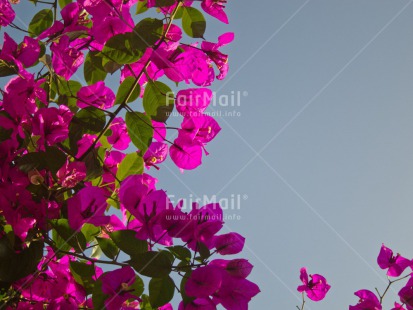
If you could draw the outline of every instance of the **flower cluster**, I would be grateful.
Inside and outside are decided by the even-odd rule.
[[[22,29],[13,23],[16,14],[9,0],[0,0],[0,25],[24,31],[26,35],[20,43],[14,41],[10,32],[5,32],[0,55],[0,77],[10,77],[1,91],[0,115],[0,306],[9,309],[172,309],[170,302],[176,293],[180,293],[179,309],[215,309],[220,305],[227,309],[246,309],[252,298],[260,292],[258,286],[247,279],[253,267],[246,259],[214,259],[213,254],[230,255],[241,253],[246,239],[235,232],[220,234],[223,224],[223,212],[219,204],[193,205],[189,212],[183,212],[182,202],[172,206],[165,191],[156,187],[158,180],[149,174],[150,169],[161,169],[168,155],[180,171],[195,169],[201,164],[207,144],[215,138],[221,129],[217,121],[205,112],[211,102],[212,92],[208,87],[214,82],[225,78],[229,69],[228,58],[220,49],[234,40],[234,33],[224,33],[214,42],[204,40],[206,24],[202,11],[227,24],[226,1],[153,0],[39,1],[36,7],[46,7],[35,14],[27,29]],[[183,119],[179,128],[167,126],[168,119],[175,107]],[[162,18],[140,18],[140,14],[150,9],[160,14]],[[184,84],[183,88],[175,95],[165,81]],[[142,277],[149,277],[149,284],[146,289]],[[81,73],[86,84],[79,82]]]

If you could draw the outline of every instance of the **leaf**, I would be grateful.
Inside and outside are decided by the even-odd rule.
[[[58,3],[61,9],[62,9],[67,5],[73,2],[71,1],[73,0],[58,0]]]
[[[155,7],[167,7],[172,5],[176,3],[176,0],[156,0],[155,3]]]
[[[202,259],[206,259],[210,257],[211,255],[210,251],[206,245],[202,242],[197,242],[197,249]]]
[[[129,33],[118,34],[110,38],[106,43],[101,53],[99,54],[108,59],[115,62],[120,65],[129,64],[136,62],[143,55],[143,51],[139,48],[137,48],[137,38],[135,34],[131,32],[127,32]]]
[[[174,95],[171,89],[165,84],[161,82],[155,81],[157,82],[149,82],[146,87],[143,98],[143,105],[146,113],[154,120],[160,122],[166,122],[174,108]]]
[[[27,173],[35,169],[36,169],[40,170],[45,169],[46,165],[45,160],[45,152],[33,152],[22,156],[22,157],[17,160],[17,166],[18,164],[20,170],[26,173]]]
[[[190,260],[192,256],[190,250],[187,248],[186,247],[177,245],[178,246],[167,247],[168,250],[178,259],[182,261],[190,261]]]
[[[150,303],[153,308],[161,307],[171,301],[174,295],[175,288],[174,281],[169,276],[162,278],[152,278],[149,283],[149,297]]]
[[[83,160],[85,162],[87,174],[86,172],[86,181],[92,180],[96,178],[101,176],[102,174],[103,169],[101,161],[99,159],[99,151],[101,150],[105,150],[104,148],[101,148],[97,149],[93,149],[87,154]]]
[[[119,87],[118,91],[116,96],[115,105],[124,103],[128,103],[132,102],[138,98],[140,94],[140,87],[138,83],[136,83],[136,78],[132,77],[127,77],[122,83]]]
[[[0,60],[0,77],[4,77],[16,74],[18,71],[17,66],[14,64],[10,62],[7,62],[3,60]]]
[[[164,277],[170,274],[172,267],[172,263],[169,258],[166,254],[162,252],[157,252],[151,251],[143,254],[138,255],[132,258],[129,262],[132,267],[139,273],[145,276],[155,278],[159,278]]]
[[[105,127],[106,121],[105,113],[101,110],[94,107],[87,107],[82,109],[73,117],[72,122],[73,123],[81,125],[84,129],[84,133],[97,133],[101,131]]]
[[[193,271],[189,271],[185,273],[185,274],[182,278],[180,286],[180,291],[183,303],[186,305],[195,299],[195,297],[189,297],[186,293],[185,288],[187,280],[189,279],[192,272]]]
[[[113,241],[119,248],[121,250],[127,254],[133,257],[137,256],[143,253],[147,252],[148,248],[147,240],[141,240],[136,238],[136,232],[132,230],[119,230],[108,234]]]
[[[95,237],[102,251],[107,257],[111,259],[115,259],[119,251],[118,247],[116,245],[112,240],[107,238],[103,238]]]
[[[196,38],[203,38],[206,28],[206,22],[204,17],[202,13],[198,10],[194,8],[190,7],[183,8],[182,22],[182,26],[185,33],[191,37]]]
[[[145,18],[138,23],[134,28],[133,32],[136,36],[136,40],[134,41],[135,47],[143,51],[144,51],[149,47],[153,46],[161,37],[163,33],[163,24],[162,20],[151,18]]]
[[[127,154],[120,164],[117,172],[116,177],[121,181],[122,181],[127,177],[131,175],[138,174],[142,174],[144,169],[143,164],[143,159],[140,153],[134,152],[135,153]]]
[[[69,246],[73,248],[78,252],[82,252],[86,247],[86,240],[84,235],[80,232],[76,232],[70,227],[67,219],[57,219],[59,220],[54,220],[50,221],[50,222],[52,226],[60,237],[65,241],[63,242],[69,245]]]
[[[94,310],[95,309],[103,310],[106,309],[105,306],[105,301],[108,297],[109,299],[109,295],[104,294],[102,290],[102,282],[99,278],[95,283],[92,295],[92,301]]]
[[[33,18],[30,23],[28,29],[29,32],[31,37],[35,37],[39,35],[44,31],[52,26],[53,22],[53,13],[51,9],[44,9],[40,11],[33,17]]]
[[[144,114],[139,112],[127,112],[125,119],[128,133],[134,145],[144,154],[148,148],[152,140],[153,134],[153,129],[150,118]]]
[[[93,291],[94,284],[95,282],[92,277],[95,275],[95,269],[93,265],[84,263],[83,262],[71,261],[70,264],[70,270],[76,282],[80,284],[86,291],[87,294],[91,294]]]
[[[147,11],[148,10],[147,5],[147,0],[142,0],[144,1],[138,1],[137,6],[136,15],[141,14]]]
[[[51,146],[51,147],[47,146],[46,149],[45,156],[44,161],[45,159],[45,165],[52,173],[56,174],[59,169],[66,163],[67,157],[63,152],[56,147]]]
[[[89,243],[91,241],[95,238],[95,236],[99,235],[101,231],[100,227],[96,227],[95,225],[89,223],[85,223],[81,229],[81,231],[85,237],[87,242]]]
[[[103,65],[103,58],[97,54],[100,53],[95,51],[90,51],[87,55],[85,59],[84,66],[84,77],[86,81],[89,85],[96,83],[96,82],[105,80],[107,73],[104,68]]]
[[[32,241],[29,246],[29,247],[22,250],[18,253],[15,252],[7,237],[3,236],[0,240],[0,282],[14,282],[25,277],[29,275],[35,271],[40,260],[43,256],[43,247],[44,245],[42,241]]]

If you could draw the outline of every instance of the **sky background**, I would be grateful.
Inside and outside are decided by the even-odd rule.
[[[217,199],[229,199],[234,195],[240,197],[239,209],[225,211],[227,215],[235,215],[239,219],[226,220],[225,231],[237,231],[248,239],[242,256],[250,260],[255,267],[250,279],[259,284],[262,291],[250,304],[250,309],[294,309],[300,302],[300,296],[296,291],[300,267],[307,266],[309,273],[321,273],[333,287],[324,301],[317,304],[310,301],[305,309],[347,309],[358,300],[352,293],[361,288],[385,290],[386,274],[376,266],[376,258],[382,243],[412,259],[413,168],[413,0],[314,0],[262,1],[229,0],[227,7],[231,25],[227,26],[209,18],[206,39],[215,42],[217,35],[227,31],[235,32],[237,40],[224,50],[229,53],[231,70],[226,81],[213,84],[219,99],[240,91],[242,101],[234,107],[214,106],[207,111],[221,111],[218,120],[223,129],[219,135],[207,148],[210,154],[199,169],[181,174],[171,161],[165,162],[160,171],[151,173],[160,179],[159,186],[177,199],[218,195]],[[31,4],[14,6],[21,19],[17,24],[27,23],[34,12]],[[396,295],[391,291],[385,304],[389,308]]]

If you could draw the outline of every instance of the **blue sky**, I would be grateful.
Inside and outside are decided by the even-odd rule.
[[[333,286],[325,301],[318,304],[309,303],[307,309],[344,309],[358,301],[353,292],[362,288],[384,290],[386,278],[376,265],[375,261],[382,242],[408,257],[413,258],[412,236],[413,170],[413,1],[390,0],[335,0],[245,1],[229,0],[227,10],[231,24],[227,26],[209,18],[206,39],[213,41],[224,31],[234,31],[237,39],[226,50],[230,55],[231,70],[226,81],[214,84],[214,89],[221,100],[239,93],[241,100],[234,106],[214,106],[209,111],[220,111],[219,122],[223,129],[217,139],[208,145],[209,155],[198,170],[181,174],[171,162],[166,162],[159,172],[150,171],[161,180],[158,185],[176,198],[209,197],[226,200],[239,197],[240,204],[225,213],[237,219],[227,219],[225,231],[238,231],[248,239],[243,255],[256,266],[250,278],[261,286],[262,293],[251,302],[250,309],[295,309],[300,297],[296,290],[300,267],[306,266],[310,273],[322,273]],[[16,7],[22,23],[30,20],[33,10]],[[395,298],[395,293],[390,291],[388,301]]]

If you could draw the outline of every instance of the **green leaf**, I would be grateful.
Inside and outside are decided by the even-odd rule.
[[[132,294],[136,296],[141,296],[144,291],[144,283],[142,279],[137,275],[136,274],[135,282],[129,287],[134,290],[133,291]]]
[[[115,259],[119,251],[119,250],[115,243],[110,239],[106,238],[102,238],[96,237],[96,239],[102,251],[107,257],[111,259]]]
[[[176,3],[176,0],[156,0],[155,3],[155,7],[165,7],[170,6]]]
[[[76,232],[70,227],[67,219],[57,219],[59,220],[54,220],[50,221],[51,225],[55,229],[57,233],[64,241],[67,244],[78,252],[82,252],[86,247],[86,240],[84,235],[80,232]]]
[[[134,28],[133,32],[136,36],[136,40],[134,41],[135,47],[143,51],[144,51],[149,47],[153,46],[161,37],[163,33],[163,24],[162,20],[151,18],[145,18],[138,23]]]
[[[148,148],[152,140],[153,134],[153,129],[150,118],[146,115],[142,113],[138,112],[127,112],[125,119],[128,133],[134,145],[144,154]]]
[[[121,65],[134,63],[141,57],[143,53],[141,49],[137,47],[137,38],[135,34],[131,32],[128,33],[118,34],[110,38],[106,43],[100,55],[104,57]]]
[[[35,169],[36,169],[40,170],[45,169],[46,165],[45,160],[45,152],[33,152],[22,156],[22,157],[17,160],[17,164],[20,170],[26,173],[27,173]]]
[[[29,246],[29,247],[22,250],[18,253],[15,252],[7,237],[3,236],[0,240],[0,282],[14,282],[18,280],[27,276],[35,271],[40,260],[43,256],[43,247],[44,245],[42,241],[32,241]]]
[[[138,255],[132,258],[129,262],[132,267],[139,273],[145,276],[155,278],[159,278],[164,277],[170,274],[172,267],[172,263],[169,258],[166,254],[162,252],[157,252],[151,251],[143,254]]]
[[[183,8],[182,22],[182,26],[185,33],[191,37],[196,38],[203,38],[206,28],[206,21],[202,13],[198,10],[194,8],[190,7]]]
[[[94,107],[88,107],[80,110],[72,119],[72,123],[81,125],[84,129],[84,133],[97,133],[101,131],[105,127],[106,121],[106,117],[104,112]]]
[[[146,240],[141,240],[136,238],[136,231],[130,230],[120,230],[108,234],[113,241],[119,248],[121,250],[127,254],[133,257],[137,256],[148,251],[148,245]]]
[[[71,1],[73,0],[58,0],[58,3],[61,9],[62,9],[67,5],[73,2]]]
[[[63,152],[56,147],[51,147],[47,146],[46,149],[45,156],[47,156],[43,159],[45,160],[45,165],[52,173],[56,174],[59,169],[66,163],[67,157]]]
[[[109,295],[104,294],[102,290],[102,281],[99,279],[103,276],[101,276],[95,283],[92,295],[92,301],[94,310],[95,309],[104,310],[106,309],[105,304],[105,300],[110,297],[109,296]]]
[[[155,308],[160,307],[166,304],[171,301],[174,295],[175,288],[174,281],[169,276],[162,278],[151,278],[149,285],[149,298],[151,306]]]
[[[101,161],[99,159],[99,151],[103,151],[106,149],[102,148],[96,149],[97,148],[93,149],[87,154],[83,160],[85,162],[87,174],[86,172],[86,181],[92,180],[101,176],[102,174],[103,169]]]
[[[95,281],[91,278],[95,275],[95,269],[93,265],[84,263],[83,262],[71,261],[70,263],[70,267],[71,273],[73,276],[76,282],[80,284],[86,291],[87,294],[92,294]]]
[[[193,271],[189,271],[185,273],[185,274],[182,278],[180,286],[180,291],[183,303],[186,305],[195,299],[194,297],[190,297],[186,294],[185,287],[187,280],[189,279],[192,272]]]
[[[104,68],[103,65],[103,58],[97,54],[100,53],[95,51],[90,51],[87,55],[85,59],[84,66],[84,77],[86,81],[89,85],[96,83],[96,82],[105,80],[107,73]]]
[[[174,95],[171,89],[165,84],[161,82],[155,81],[157,82],[149,82],[146,87],[143,98],[143,106],[147,114],[154,120],[160,122],[166,122],[174,108]]]
[[[147,0],[142,0],[144,1],[138,1],[137,5],[136,14],[136,15],[141,14],[147,11],[148,10],[147,5]]]
[[[197,242],[197,249],[202,259],[206,259],[210,257],[211,255],[210,251],[206,245],[202,242]]]
[[[33,17],[33,18],[30,23],[28,29],[29,32],[31,37],[35,37],[39,35],[48,28],[52,26],[53,22],[53,13],[51,9],[44,9],[40,11]]]
[[[178,246],[167,247],[168,250],[178,259],[182,261],[190,261],[191,257],[192,257],[191,253],[189,249],[183,246],[177,245]]]
[[[140,153],[134,152],[135,153],[127,154],[120,164],[117,172],[116,177],[121,181],[122,181],[127,177],[131,175],[138,174],[142,174],[144,169],[143,164],[143,159]]]
[[[140,87],[138,83],[136,83],[136,78],[132,77],[127,77],[122,83],[119,88],[116,96],[115,105],[123,103],[128,103],[132,102],[138,98],[140,94]]]
[[[18,71],[17,66],[14,64],[10,62],[7,62],[3,60],[0,60],[0,77],[4,77],[16,74]]]
[[[96,227],[95,225],[89,223],[85,223],[81,229],[81,231],[85,237],[87,242],[89,243],[91,241],[95,238],[95,236],[99,235],[101,231],[100,227]]]

